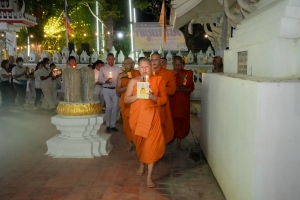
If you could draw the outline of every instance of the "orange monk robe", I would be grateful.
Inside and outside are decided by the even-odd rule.
[[[159,97],[158,98],[157,102],[147,99],[139,99],[131,104],[130,113],[129,123],[132,130],[133,140],[135,145],[138,158],[140,162],[147,164],[154,163],[164,155],[165,147],[165,142],[164,137],[162,131],[160,113],[161,106],[165,104],[167,100],[164,83],[161,77],[155,76],[150,76],[150,87],[155,96]],[[137,86],[135,85],[133,89],[133,95],[136,95],[137,91]]]
[[[161,76],[163,79],[165,83],[166,92],[167,96],[168,99],[166,104],[163,107],[162,105],[161,113],[160,111],[161,117],[162,127],[166,143],[170,142],[174,137],[174,134],[173,125],[170,107],[169,102],[169,95],[173,95],[175,93],[176,89],[176,84],[174,74],[172,70],[165,69],[163,68],[158,69],[160,70],[155,71],[155,75],[157,76]]]
[[[189,134],[190,126],[190,95],[193,90],[194,90],[193,73],[191,70],[187,70],[183,69],[181,71],[176,73],[175,75],[176,81],[176,85],[178,86],[182,86],[186,88],[190,88],[191,90],[190,92],[186,92],[176,91],[174,95],[170,96],[170,104],[172,115],[175,137],[179,139],[183,139]],[[183,85],[182,79],[180,73],[181,74],[186,77],[186,81],[187,79],[186,85]]]
[[[126,137],[128,141],[132,141],[132,132],[129,125],[129,120],[130,108],[130,104],[125,104],[124,102],[124,98],[126,91],[125,89],[125,91],[121,93],[120,100],[120,107],[122,115],[123,125],[123,130]],[[123,87],[127,86],[130,79],[128,78],[122,78],[121,85],[121,87]],[[137,70],[132,70],[132,72],[131,74],[133,78],[139,76],[140,76],[140,72]],[[126,76],[125,74],[124,76]]]

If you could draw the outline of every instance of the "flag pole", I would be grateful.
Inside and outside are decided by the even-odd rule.
[[[69,43],[68,36],[68,19],[67,21],[68,14],[67,16],[68,11],[67,0],[65,0],[65,14],[66,24],[65,22],[66,30],[66,46],[68,49],[68,41]]]
[[[165,24],[164,19],[164,15],[162,19],[163,19],[162,23],[163,21],[162,30],[162,45],[161,46],[163,51],[164,47],[164,22]],[[160,15],[164,14],[165,13],[161,13],[164,12],[164,7],[163,9],[164,4],[164,0],[163,0],[162,7],[161,6],[161,11]]]
[[[164,43],[166,43],[166,30],[167,32],[166,27],[167,29],[166,24],[166,14],[165,1],[163,0],[163,1],[160,14],[159,23],[162,27],[162,51],[164,47]]]

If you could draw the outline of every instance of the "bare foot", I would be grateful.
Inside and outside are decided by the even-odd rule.
[[[140,163],[140,167],[138,171],[137,170],[137,175],[143,175],[144,173],[144,164],[142,163]]]
[[[154,188],[155,187],[155,183],[153,182],[151,178],[148,177],[147,180],[147,186],[150,188]]]
[[[133,148],[133,143],[131,142],[129,142],[127,149],[128,152],[132,150]]]

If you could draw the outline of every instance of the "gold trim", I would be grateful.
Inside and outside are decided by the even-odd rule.
[[[92,103],[64,103],[59,102],[57,109],[58,114],[60,114],[66,116],[81,116],[92,115],[101,113],[102,109],[101,103],[100,102]]]

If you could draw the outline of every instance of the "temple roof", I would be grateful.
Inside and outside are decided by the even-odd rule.
[[[194,19],[193,23],[200,23],[196,21],[198,21],[202,18],[205,18],[205,14],[210,13],[213,19],[219,17],[224,13],[224,9],[218,1],[222,2],[224,1],[216,0],[172,0],[171,3],[172,6],[170,18],[170,25],[173,25],[173,29],[177,29],[181,27],[189,22]],[[232,7],[236,4],[237,0],[227,0],[229,7]]]
[[[23,1],[22,8],[19,8],[18,4],[12,1],[13,0],[6,1],[8,0],[0,0],[0,22],[4,22],[17,26],[33,26],[37,25],[36,19],[37,18],[27,13],[25,13],[25,4],[24,0]]]

